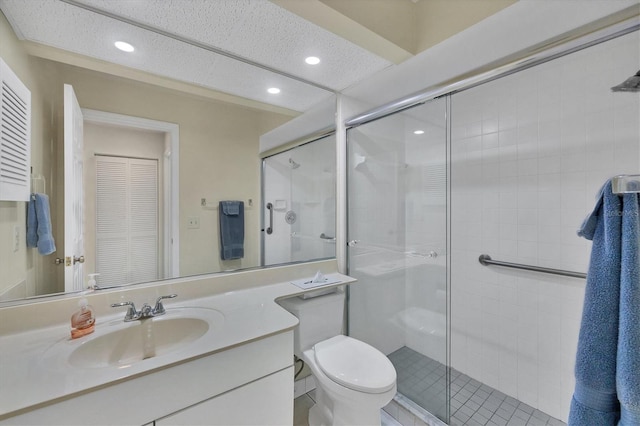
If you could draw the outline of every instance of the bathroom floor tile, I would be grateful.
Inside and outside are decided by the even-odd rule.
[[[450,424],[462,426],[490,425],[495,426],[551,426],[566,425],[562,422],[526,404],[468,376],[454,369],[450,369],[449,376],[451,381],[450,390],[450,411],[451,417]],[[404,346],[388,356],[396,368],[398,375],[398,391],[443,420],[446,415],[442,407],[442,401],[446,399],[446,366]]]

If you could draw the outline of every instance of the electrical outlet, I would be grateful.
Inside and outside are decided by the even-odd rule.
[[[16,252],[19,250],[20,244],[20,228],[17,224],[15,227],[14,225],[14,229],[13,236],[14,234],[13,245],[13,251]]]
[[[188,228],[191,229],[197,229],[200,227],[199,222],[199,217],[188,217]]]

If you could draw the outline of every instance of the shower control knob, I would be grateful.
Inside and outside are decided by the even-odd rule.
[[[357,245],[359,242],[359,240],[352,240],[347,243],[347,244],[349,247],[353,247]]]

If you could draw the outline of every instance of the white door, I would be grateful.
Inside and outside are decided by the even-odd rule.
[[[64,164],[65,176],[64,180],[65,232],[64,254],[65,258],[65,292],[78,291],[84,289],[83,281],[84,243],[83,202],[83,115],[72,86],[64,84]]]
[[[158,160],[103,156],[96,156],[96,272],[100,274],[101,286],[110,286],[158,280],[161,267],[158,245],[159,238],[158,225]]]

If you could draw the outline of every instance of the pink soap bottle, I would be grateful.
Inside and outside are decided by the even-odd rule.
[[[93,332],[95,328],[95,317],[93,309],[88,303],[87,299],[83,298],[77,303],[80,309],[71,316],[71,338],[74,339],[84,336]]]

